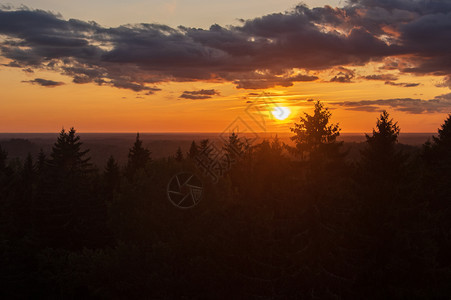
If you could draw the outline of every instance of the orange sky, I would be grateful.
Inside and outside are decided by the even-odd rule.
[[[333,114],[333,122],[339,122],[342,132],[371,132],[381,110],[386,109],[399,124],[402,132],[435,132],[451,111],[451,77],[449,67],[449,52],[442,42],[449,42],[448,18],[439,14],[433,20],[429,15],[436,6],[417,12],[413,4],[406,2],[395,3],[397,11],[390,8],[366,6],[365,1],[354,1],[357,6],[347,5],[335,0],[307,1],[310,5],[345,5],[341,7],[324,6],[313,9],[302,6],[294,8],[296,1],[286,0],[279,3],[263,0],[261,10],[251,10],[259,4],[256,0],[248,1],[238,13],[239,1],[235,0],[224,6],[224,17],[216,11],[222,2],[214,0],[210,6],[199,0],[191,7],[176,1],[154,3],[171,27],[162,25],[163,20],[154,14],[148,24],[120,26],[141,4],[135,1],[126,10],[120,2],[112,1],[108,9],[97,14],[102,24],[84,22],[95,17],[92,10],[84,18],[80,7],[94,8],[92,1],[81,1],[79,5],[56,5],[54,1],[41,0],[35,3],[45,9],[55,8],[64,11],[64,16],[52,11],[0,6],[1,17],[6,21],[0,22],[0,132],[57,132],[62,128],[74,127],[81,132],[221,132],[238,117],[252,124],[252,115],[246,114],[246,107],[252,104],[262,108],[262,100],[258,95],[265,93],[273,105],[290,108],[291,114],[284,120],[276,120],[267,110],[265,128],[251,128],[256,131],[287,132],[301,114],[312,111],[312,99],[323,101]],[[207,99],[192,100],[181,97],[185,93]],[[145,14],[137,14],[136,22],[145,22]],[[422,23],[429,32],[425,34],[417,30]],[[249,15],[248,20],[237,20],[234,16]],[[219,23],[232,25],[211,25],[216,15]],[[187,27],[175,27],[179,20]],[[385,20],[386,16],[394,20],[388,25]]]
[[[374,127],[378,112],[359,112],[346,110],[331,104],[341,101],[383,99],[389,97],[432,99],[437,95],[447,93],[448,89],[434,86],[440,81],[440,77],[401,77],[402,81],[420,82],[421,86],[410,88],[389,86],[379,81],[364,81],[353,83],[307,82],[296,83],[293,87],[268,89],[260,91],[237,89],[231,83],[211,83],[199,82],[163,84],[163,90],[153,95],[146,95],[127,90],[91,84],[78,85],[71,83],[70,78],[50,72],[41,72],[29,75],[17,68],[0,68],[0,132],[57,132],[63,127],[73,126],[81,132],[222,132],[237,116],[250,117],[244,112],[248,101],[256,101],[257,97],[249,97],[248,93],[272,93],[271,100],[278,105],[289,107],[291,111],[290,117],[283,121],[267,118],[267,131],[288,131],[292,123],[297,120],[300,114],[311,111],[311,103],[305,100],[310,99],[325,101],[332,110],[334,122],[339,122],[343,132],[369,132]],[[435,132],[446,117],[445,113],[410,114],[388,109],[393,117],[398,120],[403,132]],[[217,89],[221,95],[205,100],[192,100],[180,99],[179,95],[185,90],[198,90],[201,89]],[[67,83],[62,86],[50,88],[22,82],[36,77],[49,78]],[[373,66],[367,66],[361,70],[362,74]]]

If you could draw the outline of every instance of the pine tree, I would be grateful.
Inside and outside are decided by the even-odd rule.
[[[360,262],[360,269],[362,281],[361,286],[364,287],[372,283],[383,283],[388,286],[397,283],[399,277],[404,276],[407,270],[412,273],[412,278],[419,272],[413,268],[411,261],[416,260],[420,261],[425,254],[415,249],[405,250],[411,248],[411,243],[422,245],[421,237],[427,226],[415,220],[426,220],[425,208],[426,204],[424,198],[416,196],[419,194],[415,166],[408,163],[407,156],[397,149],[398,140],[400,129],[397,122],[392,119],[388,112],[384,110],[377,120],[376,127],[371,135],[366,135],[366,148],[361,151],[361,161],[358,174],[356,178],[358,197],[353,207],[355,215],[352,219],[356,222],[354,227],[357,234],[356,242],[363,251],[361,255],[365,260]],[[386,291],[378,290],[377,298],[390,298]],[[362,294],[369,291],[362,290]]]
[[[436,166],[437,168],[442,169],[448,168],[448,170],[451,169],[451,113],[438,131],[438,136],[433,136],[433,141],[425,143],[423,150],[423,158],[429,162],[438,162]]]
[[[433,136],[433,143],[428,143],[424,146],[423,153],[423,158],[430,166],[434,168],[436,172],[442,174],[441,179],[444,176],[449,178],[451,171],[451,116],[450,114],[438,131],[438,136]]]
[[[120,182],[120,169],[118,163],[111,154],[108,160],[104,171],[104,179],[105,177],[107,191],[111,191],[111,194],[115,189],[119,188]]]
[[[39,154],[38,155],[37,163],[36,165],[38,173],[41,175],[44,171],[47,164],[47,158],[41,147]]]
[[[438,132],[439,134],[438,137],[433,138],[435,143],[437,146],[447,150],[448,152],[451,151],[451,113],[442,125],[440,130],[439,128]]]
[[[5,170],[6,168],[7,156],[8,156],[6,151],[3,150],[1,146],[0,147],[0,172]]]
[[[104,230],[99,221],[105,213],[105,207],[92,188],[91,179],[93,172],[89,157],[86,156],[89,150],[82,150],[82,142],[73,127],[67,132],[63,129],[60,133],[50,155],[46,169],[45,176],[40,179],[33,207],[33,217],[37,238],[42,241],[42,246],[71,249],[78,249],[102,243]]]
[[[92,170],[91,168],[90,157],[85,157],[90,150],[81,150],[82,144],[80,141],[80,136],[76,135],[76,129],[72,128],[67,132],[63,128],[56,142],[52,148],[52,152],[50,156],[49,165],[53,170],[61,175],[76,175],[83,174]]]
[[[14,171],[8,164],[8,156],[7,152],[3,150],[0,145],[0,199],[5,198],[6,200],[7,195],[11,192],[10,190],[10,186],[12,182]]]
[[[183,161],[184,157],[183,158],[183,153],[181,149],[181,147],[178,147],[175,158],[176,161],[179,162]]]
[[[393,121],[390,117],[387,111],[384,110],[381,114],[377,121],[376,129],[373,129],[373,134],[370,136],[366,134],[366,139],[367,147],[361,152],[362,158],[362,166],[368,174],[371,174],[375,177],[387,176],[391,178],[399,175],[400,168],[405,161],[405,158],[402,153],[396,150],[396,146],[400,130],[398,123]]]
[[[22,167],[19,173],[19,177],[16,184],[15,190],[14,200],[11,206],[12,210],[11,212],[13,219],[13,230],[18,238],[31,234],[32,228],[32,203],[34,199],[36,176],[36,168],[31,154],[28,154]]]
[[[25,182],[29,183],[33,182],[34,177],[36,174],[36,167],[33,161],[33,159],[30,153],[29,153],[26,158],[22,169],[21,172],[21,177]]]
[[[336,140],[340,133],[339,124],[330,124],[331,114],[320,101],[316,101],[314,109],[314,115],[309,115],[308,113],[304,113],[304,117],[300,117],[299,123],[295,123],[291,131],[295,134],[291,139],[296,143],[296,148],[291,150],[303,160],[308,160],[313,161],[317,164],[326,162],[339,157],[339,147],[342,146],[342,142],[337,142]]]
[[[223,149],[231,158],[235,159],[242,158],[248,149],[249,148],[245,141],[242,141],[239,137],[235,132],[231,132],[233,133],[229,136],[229,140],[224,144]]]
[[[271,143],[271,149],[273,153],[276,157],[282,155],[283,147],[283,145],[278,136],[277,134]]]
[[[187,154],[190,159],[194,159],[198,154],[199,153],[199,149],[195,141],[193,140],[190,147],[189,152]]]
[[[199,153],[200,152],[201,152],[205,151],[208,147],[210,142],[209,143],[209,139],[204,139],[200,141]]]
[[[128,157],[127,172],[129,176],[133,176],[136,171],[140,169],[144,169],[147,164],[151,162],[151,153],[149,149],[143,147],[143,143],[138,132],[136,138],[134,145],[129,151]]]
[[[423,148],[422,158],[424,163],[423,180],[423,184],[424,198],[428,200],[428,204],[436,223],[434,235],[437,245],[438,251],[436,260],[438,264],[437,268],[448,267],[448,275],[451,274],[451,258],[449,254],[451,251],[451,165],[451,115],[449,115],[438,131],[438,136],[434,136],[432,141],[425,144]],[[446,283],[442,281],[444,288]]]

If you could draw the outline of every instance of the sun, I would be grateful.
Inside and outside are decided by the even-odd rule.
[[[271,110],[272,115],[277,119],[280,120],[284,120],[289,117],[289,116],[291,113],[290,109],[286,107],[276,106],[272,112]]]

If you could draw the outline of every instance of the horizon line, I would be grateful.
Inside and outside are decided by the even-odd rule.
[[[176,131],[159,131],[161,132],[153,131],[81,131],[75,130],[79,134],[137,134],[135,133],[144,134],[220,134],[224,132],[218,131],[199,132],[197,131],[190,132]],[[59,134],[61,131],[56,132],[41,131],[43,132],[0,132],[0,134]],[[240,133],[243,134],[254,134],[252,133],[261,134],[293,134],[290,132],[270,132],[258,131],[256,132]],[[437,134],[437,132],[426,132],[418,131],[414,132],[411,131],[407,132],[400,132],[400,134]],[[340,132],[340,134],[367,134],[372,132],[361,132],[348,131],[344,132]]]

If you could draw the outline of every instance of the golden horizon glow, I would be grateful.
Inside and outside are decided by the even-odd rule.
[[[412,114],[389,107],[383,107],[373,112],[348,110],[333,104],[339,102],[395,98],[432,99],[436,96],[449,93],[449,88],[437,86],[442,78],[438,76],[413,77],[399,74],[401,82],[415,81],[421,84],[417,87],[407,88],[387,85],[379,81],[357,81],[353,83],[343,83],[327,82],[329,71],[319,72],[315,74],[321,78],[317,81],[296,83],[291,87],[279,87],[262,90],[252,90],[238,89],[232,83],[218,82],[170,82],[159,85],[163,90],[152,95],[147,95],[128,90],[96,85],[91,83],[81,85],[70,82],[66,76],[43,70],[30,74],[19,69],[1,67],[0,72],[0,88],[2,92],[0,106],[0,132],[8,133],[19,132],[59,132],[62,127],[69,128],[73,126],[80,132],[221,132],[238,116],[245,116],[245,110],[249,103],[257,100],[264,92],[273,101],[290,110],[290,115],[283,120],[269,120],[271,116],[268,110],[267,132],[288,132],[292,126],[304,112],[312,113],[313,100],[321,100],[332,111],[332,122],[338,122],[343,132],[371,132],[382,109],[387,109],[393,118],[399,122],[402,132],[436,132],[448,115],[447,113],[434,113]],[[220,94],[205,100],[190,100],[178,98],[184,90],[216,89]],[[47,78],[66,83],[53,89],[24,82],[35,78]],[[353,67],[360,75],[370,74],[379,68],[381,64],[373,63],[363,67]]]
[[[275,107],[273,111],[271,111],[272,115],[278,120],[284,120],[288,118],[290,116],[291,112],[289,108],[288,107],[278,106],[279,107]]]

